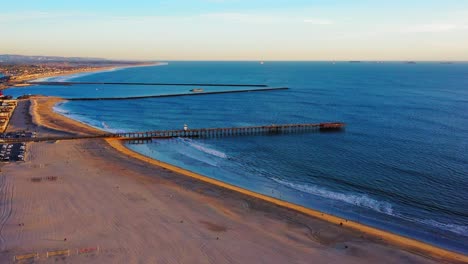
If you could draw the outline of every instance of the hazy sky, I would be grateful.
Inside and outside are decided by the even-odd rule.
[[[36,55],[82,56],[131,59],[184,60],[468,60],[468,0],[267,0],[131,0],[81,0],[77,1],[29,0],[0,0],[0,53]]]

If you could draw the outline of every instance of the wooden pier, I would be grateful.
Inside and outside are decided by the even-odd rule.
[[[86,136],[60,137],[47,137],[25,138],[0,138],[0,141],[7,143],[29,142],[52,141],[62,140],[85,139],[111,138],[130,141],[133,143],[142,143],[150,141],[153,139],[165,139],[181,137],[182,138],[207,138],[233,136],[259,135],[266,134],[282,134],[315,131],[325,132],[342,130],[345,126],[345,124],[340,122],[335,122],[331,123],[299,124],[288,124],[276,125],[256,126],[238,127],[216,128],[183,129],[177,130],[161,130],[142,132],[112,133],[106,133]]]
[[[215,137],[236,136],[249,135],[272,134],[282,134],[298,132],[317,131],[334,131],[343,129],[345,125],[344,123],[335,122],[333,123],[303,124],[288,124],[278,125],[256,126],[239,127],[217,128],[211,128],[171,130],[166,130],[143,132],[117,133],[116,136],[121,139],[136,140],[170,138],[175,138],[179,137],[188,138],[206,138]]]

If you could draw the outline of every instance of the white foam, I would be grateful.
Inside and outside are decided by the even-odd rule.
[[[276,182],[293,189],[303,192],[326,198],[340,201],[355,205],[360,207],[364,207],[378,212],[393,216],[393,209],[391,204],[387,202],[379,201],[371,198],[364,194],[348,194],[331,191],[317,186],[312,185],[300,184],[293,183],[275,178],[271,178]]]
[[[196,160],[203,163],[207,164],[211,166],[216,167],[218,166],[218,160],[212,156],[210,155],[200,155],[200,151],[194,148],[188,144],[185,144],[185,140],[183,139],[176,139],[179,140],[184,144],[177,146],[172,146],[174,151],[175,151],[193,160]]]
[[[60,114],[65,115],[69,114],[68,113],[65,109],[62,108],[63,102],[60,102],[53,106],[53,111]]]
[[[326,198],[341,201],[361,207],[369,208],[375,211],[400,218],[408,221],[417,223],[458,234],[464,236],[468,237],[468,225],[463,225],[444,223],[429,219],[419,219],[405,216],[394,212],[391,204],[387,202],[378,201],[363,194],[347,194],[331,191],[314,185],[298,184],[275,178],[271,178],[276,182],[293,189],[303,192]]]
[[[100,121],[92,119],[83,117],[85,116],[80,115],[72,114],[65,109],[63,108],[64,102],[62,102],[57,104],[53,107],[53,111],[66,117],[74,120],[83,124],[102,130],[112,133],[118,133],[123,132],[125,131],[110,128],[105,122],[98,123]]]
[[[467,236],[468,238],[468,226],[466,225],[462,225],[452,224],[442,223],[431,219],[417,220],[414,219],[415,221],[434,227],[444,230],[452,232],[463,236]]]
[[[110,129],[110,127],[103,121],[101,122],[103,127],[106,129]]]
[[[102,121],[101,124],[101,126],[103,128],[99,128],[102,129],[106,131],[112,133],[124,133],[125,131],[126,130],[119,129],[115,129],[110,127],[106,122]]]
[[[192,147],[200,151],[210,155],[225,159],[229,158],[228,157],[225,153],[222,152],[211,148],[206,145],[199,143],[195,143],[193,140],[189,139],[184,139],[185,142]]]

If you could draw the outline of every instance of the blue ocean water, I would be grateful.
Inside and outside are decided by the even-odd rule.
[[[127,146],[141,153],[172,164],[258,192],[412,237],[468,254],[468,127],[468,63],[447,64],[431,63],[406,64],[394,62],[383,63],[309,62],[268,62],[262,65],[256,62],[171,62],[167,65],[125,69],[116,71],[72,76],[74,81],[145,82],[257,83],[292,88],[287,91],[114,101],[71,101],[57,106],[56,110],[75,119],[109,131],[139,131],[163,129],[181,129],[185,123],[191,128],[339,121],[347,123],[347,129],[341,133],[248,136],[213,139],[185,139],[157,140],[150,144]],[[11,89],[4,93],[16,96],[29,93],[73,97],[115,97],[187,92],[192,87],[82,85],[78,86],[39,86]]]

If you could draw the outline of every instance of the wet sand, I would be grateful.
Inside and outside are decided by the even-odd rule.
[[[455,261],[457,255],[447,255],[443,258],[437,253],[415,247],[403,246],[395,241],[334,223],[246,194],[192,177],[148,162],[143,158],[131,153],[118,151],[119,145],[114,142],[110,145],[104,140],[69,140],[54,142],[28,143],[26,162],[3,165],[0,175],[0,263],[7,263],[13,260],[13,256],[28,253],[38,253],[41,262],[48,263],[63,261],[70,263],[435,263]],[[52,112],[50,107],[60,99],[35,98],[32,102],[22,101],[18,108],[32,106],[31,111],[15,111],[10,129],[17,129],[31,121],[30,127],[40,135],[88,134],[96,132],[95,129]],[[46,251],[70,249],[70,256],[46,257]],[[79,254],[79,249],[99,247],[99,253]],[[467,260],[459,257],[460,262]]]

